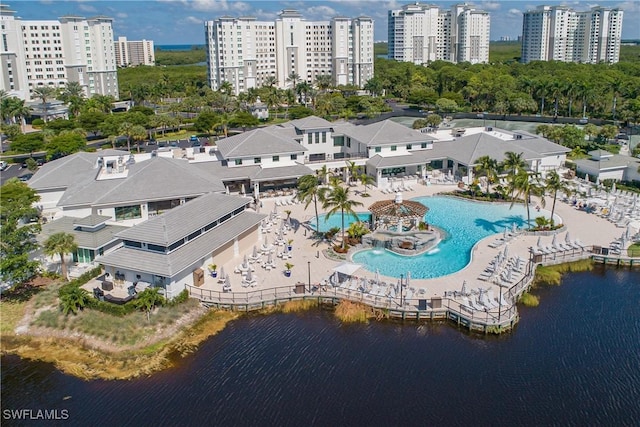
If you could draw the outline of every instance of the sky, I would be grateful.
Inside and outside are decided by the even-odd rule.
[[[2,0],[23,19],[55,19],[66,14],[85,16],[105,15],[114,18],[114,36],[125,36],[130,40],[153,40],[156,45],[187,44],[204,44],[204,33],[203,22],[225,15],[235,16],[253,16],[260,20],[273,21],[281,9],[288,8],[298,9],[307,20],[328,20],[337,15],[355,17],[364,15],[372,17],[375,23],[375,41],[387,41],[387,11],[412,2],[392,0],[254,1],[216,0],[149,0],[145,1],[115,0]],[[586,10],[593,6],[618,7],[624,10],[623,39],[640,39],[640,0],[583,1],[557,1],[537,2],[529,0],[511,1],[481,0],[473,1],[466,2],[489,12],[491,17],[491,40],[498,40],[505,35],[514,39],[522,33],[522,12],[543,4],[555,5],[562,4],[578,10]],[[422,0],[423,3],[435,4],[443,8],[462,2]]]

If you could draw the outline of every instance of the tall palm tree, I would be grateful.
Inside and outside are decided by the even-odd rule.
[[[318,178],[314,175],[305,175],[299,178],[298,183],[297,199],[305,203],[305,208],[306,210],[312,201],[314,204],[316,220],[316,231],[319,231],[319,225],[318,202],[319,198],[322,202],[322,196],[323,190],[319,185]]]
[[[286,82],[291,83],[291,88],[295,88],[300,80],[300,76],[295,72],[292,72],[287,76],[286,81]]]
[[[263,81],[263,87],[272,87],[277,84],[277,79],[275,76],[271,75],[266,77],[265,77]]]
[[[345,160],[349,174],[349,178],[347,184],[350,184],[352,180],[357,180],[358,173],[360,168],[355,162],[356,161]]]
[[[228,81],[223,81],[220,86],[218,90],[220,92],[225,94],[231,96],[233,92],[233,85]]]
[[[49,236],[43,245],[43,250],[46,255],[50,256],[59,255],[61,264],[61,272],[64,279],[67,279],[67,267],[64,258],[65,254],[74,252],[78,247],[74,236],[71,234],[63,232],[59,232]]]
[[[140,153],[140,142],[147,138],[147,131],[144,126],[138,125],[136,125],[132,127],[131,131],[131,135],[130,135],[133,140],[136,141],[137,149],[138,153]]]
[[[315,84],[320,91],[324,93],[324,92],[332,86],[332,79],[331,75],[325,74],[319,74],[321,75],[316,75],[315,80]]]
[[[130,146],[132,137],[137,130],[135,130],[135,125],[129,122],[124,121],[126,122],[121,123],[118,129],[119,133],[127,137],[127,147],[129,152],[131,152],[131,148]]]
[[[494,159],[489,156],[485,155],[480,157],[474,162],[476,165],[474,171],[478,176],[482,176],[486,177],[487,184],[486,189],[486,193],[489,194],[490,188],[490,184],[496,181],[497,178],[498,164],[497,160]]]
[[[358,178],[363,185],[365,190],[366,191],[362,194],[367,194],[368,190],[368,185],[372,185],[375,181],[373,177],[365,173],[361,173]]]
[[[337,212],[341,213],[342,245],[342,249],[345,249],[346,245],[345,234],[345,224],[344,217],[345,213],[356,216],[354,209],[355,207],[364,205],[360,202],[350,199],[349,188],[338,185],[333,185],[327,192],[324,198],[323,205],[323,209],[329,209],[326,214],[327,219]]]
[[[505,158],[502,163],[502,167],[507,173],[507,178],[510,184],[511,188],[513,188],[513,182],[519,170],[524,170],[526,164],[523,158],[523,153],[507,152],[505,154]],[[514,192],[512,189],[511,196],[513,199]]]
[[[321,179],[322,184],[327,184],[329,178],[333,175],[331,171],[328,168],[326,164],[323,167],[317,170],[316,171],[317,177]]]
[[[55,98],[57,91],[53,87],[47,86],[41,86],[43,87],[38,87],[33,90],[33,96],[40,99],[42,103],[43,107],[44,115],[43,121],[47,123],[48,110],[48,106],[47,101]]]
[[[557,197],[557,193],[560,191],[570,195],[571,191],[571,188],[568,183],[561,178],[557,171],[554,170],[548,173],[547,173],[544,184],[544,187],[546,191],[553,195],[553,200],[551,212],[551,225],[554,226],[554,216],[555,208]]]
[[[520,169],[516,175],[512,184],[511,185],[512,191],[516,191],[515,198],[511,201],[510,209],[515,203],[517,197],[523,197],[524,199],[527,212],[527,224],[528,228],[531,228],[530,213],[530,196],[540,196],[541,198],[540,204],[544,207],[545,203],[544,194],[544,188],[539,183],[539,176],[537,175],[530,176],[526,170]]]
[[[65,85],[61,93],[61,99],[66,102],[69,102],[70,99],[74,97],[80,98],[84,98],[84,91],[82,87],[79,82],[69,81]]]

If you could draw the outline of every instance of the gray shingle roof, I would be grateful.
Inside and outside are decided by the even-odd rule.
[[[28,182],[28,185],[35,190],[59,189],[63,189],[68,187],[76,182],[94,178],[97,174],[98,170],[95,166],[98,157],[102,156],[119,155],[127,154],[127,152],[109,149],[92,153],[86,152],[80,152],[43,164]]]
[[[219,140],[217,143],[218,150],[225,159],[254,157],[258,157],[264,155],[273,155],[295,153],[299,153],[308,150],[300,144],[289,137],[281,135],[278,131],[272,128],[260,128]]]
[[[151,159],[131,165],[127,178],[100,180],[90,180],[80,181],[68,189],[60,199],[58,206],[106,205],[184,197],[195,197],[211,191],[224,191],[225,187],[218,178],[199,169],[191,167],[187,160],[156,157]]]
[[[458,138],[453,141],[435,142],[431,151],[431,155],[441,158],[445,157],[459,162],[466,165],[473,165],[478,158],[486,155],[499,161],[503,160],[506,152],[510,152],[523,153],[524,160],[531,160],[543,157],[541,154],[515,143],[516,140],[504,140],[494,136],[484,133],[478,133]]]
[[[75,225],[92,227],[98,225],[107,221],[111,219],[111,216],[106,216],[93,214],[83,218],[77,219],[74,222]]]
[[[117,240],[116,234],[127,229],[127,227],[112,225],[107,225],[98,230],[92,231],[81,231],[76,229],[78,218],[68,217],[63,217],[56,220],[43,224],[41,233],[37,237],[38,241],[42,243],[51,235],[60,232],[65,232],[74,235],[75,240],[80,248],[92,249],[95,250],[104,246],[108,243]]]
[[[387,145],[395,143],[399,144],[418,143],[435,140],[431,136],[409,128],[401,124],[388,120],[382,121],[367,125],[347,127],[343,125],[338,128],[340,132],[365,144],[369,147]]]
[[[95,260],[106,266],[111,266],[117,269],[123,269],[158,275],[166,277],[172,277],[190,266],[199,259],[209,257],[211,253],[259,223],[267,215],[246,211],[227,221],[223,225],[200,236],[170,254],[163,254],[129,248],[121,248]]]
[[[611,157],[607,157],[601,160],[593,159],[577,159],[572,161],[577,165],[578,169],[586,168],[595,169],[602,171],[620,169],[625,169],[630,166],[636,167],[640,166],[640,159],[628,156],[618,155],[612,155]]]
[[[367,161],[367,164],[377,168],[382,168],[397,167],[417,165],[424,164],[428,161],[441,159],[433,155],[432,150],[418,150],[406,155],[391,156],[385,157],[378,155],[376,155]]]
[[[190,163],[191,167],[199,169],[205,173],[209,174],[223,181],[227,181],[247,179],[251,179],[255,174],[259,172],[261,168],[258,164],[254,165],[231,167],[223,166],[218,160],[213,162],[206,162]]]
[[[305,130],[325,129],[329,129],[333,127],[333,124],[325,119],[315,116],[309,116],[307,117],[291,121],[287,123],[298,129]]]
[[[277,179],[298,178],[305,175],[314,174],[314,171],[304,165],[296,163],[294,166],[264,168],[263,168],[251,179],[254,181],[261,181]]]
[[[155,244],[165,246],[169,245],[187,236],[193,232],[237,209],[245,206],[250,202],[248,198],[223,194],[209,193],[188,202],[183,205],[170,210],[159,216],[155,217],[119,233],[119,237],[125,240],[130,240]]]

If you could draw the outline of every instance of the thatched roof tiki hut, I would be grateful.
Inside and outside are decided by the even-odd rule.
[[[429,209],[419,202],[409,201],[403,201],[402,194],[397,192],[394,200],[386,200],[375,202],[368,208],[372,215],[372,223],[376,229],[379,225],[383,225],[388,228],[389,225],[397,225],[397,231],[402,231],[404,226],[410,229],[417,226]]]

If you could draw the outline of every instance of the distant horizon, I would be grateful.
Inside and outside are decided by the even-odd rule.
[[[274,21],[282,8],[296,8],[306,20],[328,20],[338,15],[352,17],[367,15],[374,20],[374,40],[386,43],[388,18],[386,12],[414,2],[393,0],[310,0],[303,2],[216,0],[135,0],[131,1],[115,0],[8,0],[4,5],[15,11],[17,16],[25,20],[50,20],[69,14],[85,16],[105,15],[113,18],[114,38],[125,36],[131,40],[153,40],[156,45],[204,44],[203,22],[227,15],[238,17],[250,15],[261,21]],[[539,5],[560,5],[568,2],[560,0],[532,2],[516,1],[479,0],[471,3],[491,14],[491,40],[499,41],[501,37],[508,37],[514,40],[522,34],[523,12],[535,8]],[[571,1],[569,6],[577,10],[586,10],[595,5],[624,10],[624,17],[622,40],[640,40],[640,27],[635,23],[640,22],[640,1],[630,0],[609,0],[599,2]],[[453,1],[432,0],[427,2],[446,9],[459,2]],[[186,42],[195,39],[199,42]]]

